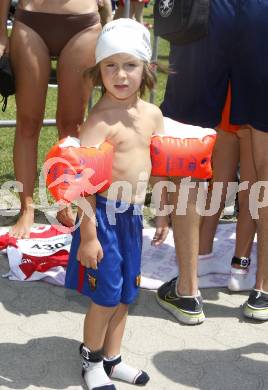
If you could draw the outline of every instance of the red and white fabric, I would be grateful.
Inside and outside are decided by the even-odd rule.
[[[71,234],[63,234],[52,226],[42,226],[32,229],[29,239],[17,239],[13,237],[4,229],[0,229],[0,250],[5,251],[7,255],[10,269],[8,273],[3,275],[11,280],[32,281],[44,279],[49,282],[58,285],[64,285],[65,275],[65,269],[67,265],[71,241],[72,237]]]

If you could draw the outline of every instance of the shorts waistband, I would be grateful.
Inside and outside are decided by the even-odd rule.
[[[108,199],[98,194],[96,194],[96,205],[99,207],[104,207],[107,209],[112,210],[116,210],[120,209],[123,210],[119,213],[133,213],[134,215],[138,215],[142,214],[142,205],[140,204],[134,204],[123,201],[115,200]]]

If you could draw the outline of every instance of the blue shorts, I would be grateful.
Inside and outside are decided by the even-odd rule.
[[[170,65],[175,74],[169,74],[164,100],[161,106],[164,115],[185,123],[207,127],[216,127],[221,121],[221,116],[227,93],[228,80],[231,84],[232,96],[230,120],[232,124],[242,125],[246,123],[259,130],[268,132],[268,111],[267,107],[268,93],[268,0],[211,0],[209,22],[209,33],[207,37],[196,42],[182,46],[172,46],[170,54]]]
[[[137,295],[140,283],[141,254],[142,248],[142,211],[139,205],[128,204],[121,202],[113,202],[97,194],[96,202],[97,235],[103,250],[104,256],[98,266],[97,270],[85,268],[77,260],[77,253],[80,242],[80,232],[79,228],[75,230],[72,241],[68,265],[66,274],[65,287],[75,289],[91,298],[93,302],[101,306],[112,307],[116,306],[120,303],[129,304],[133,302]],[[119,209],[120,213],[115,211]]]

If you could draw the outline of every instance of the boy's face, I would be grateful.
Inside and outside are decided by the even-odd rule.
[[[116,98],[120,100],[125,100],[138,92],[142,81],[144,62],[129,54],[121,53],[123,54],[116,54],[105,59],[100,63],[100,68],[102,80],[104,86],[107,92]]]

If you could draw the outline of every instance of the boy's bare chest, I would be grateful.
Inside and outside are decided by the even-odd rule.
[[[152,131],[149,130],[151,129],[138,127],[134,128],[127,128],[121,127],[123,128],[118,128],[113,131],[111,137],[110,141],[112,142],[114,146],[117,151],[126,151],[131,150],[134,148],[144,148],[149,147],[151,141],[151,137]]]

